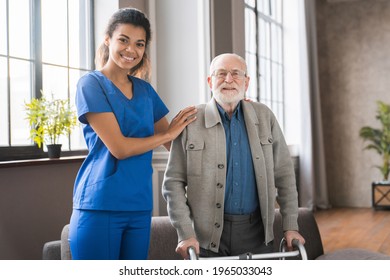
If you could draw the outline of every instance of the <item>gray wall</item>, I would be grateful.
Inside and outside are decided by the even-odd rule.
[[[45,242],[59,239],[63,226],[68,223],[71,214],[72,202],[72,196],[74,180],[81,162],[65,163],[57,164],[53,161],[50,165],[44,164],[39,164],[32,166],[22,166],[7,168],[0,168],[0,260],[12,260],[23,259],[25,260],[42,258],[42,249]]]
[[[155,64],[157,81],[156,86],[158,92],[170,111],[168,119],[172,118],[182,109],[187,106],[200,103],[202,93],[206,87],[206,75],[201,67],[201,62],[205,59],[200,57],[199,48],[199,28],[201,28],[201,24],[198,20],[198,5],[197,0],[165,0],[156,2],[155,10],[156,8],[154,39],[156,42],[156,57]],[[174,11],[173,15],[167,16]]]
[[[210,0],[211,26],[211,58],[223,53],[235,53],[245,58],[245,25],[244,10],[245,8],[244,1],[230,0]]]
[[[390,39],[390,1],[377,0],[334,1],[317,0],[318,53],[320,72],[320,84],[323,120],[327,178],[329,189],[330,203],[335,206],[371,207],[371,182],[382,179],[379,171],[372,166],[381,163],[380,158],[372,151],[363,151],[364,144],[358,135],[361,126],[366,125],[379,126],[375,119],[376,101],[380,100],[390,103],[390,81],[389,77],[390,69],[390,57],[389,53]]]
[[[375,101],[379,99],[390,103],[389,87],[390,57],[387,50],[390,45],[390,1],[369,0],[344,1],[333,3],[323,0],[317,0],[318,47],[322,109],[323,114],[326,160],[330,199],[333,206],[371,207],[370,185],[372,180],[380,180],[380,172],[371,167],[379,160],[373,153],[362,151],[363,145],[357,134],[362,124],[375,125]],[[30,166],[7,168],[0,168],[0,259],[41,259],[42,246],[46,241],[58,239],[63,225],[69,221],[74,179],[81,163],[57,164]],[[158,85],[165,98],[169,98],[171,90],[176,90],[172,101],[167,102],[172,106],[180,107],[197,101],[194,99],[181,99],[180,94],[193,97],[195,92],[203,86],[188,84],[188,88],[194,87],[193,91],[185,91],[183,86],[170,89],[168,85],[162,85],[164,79],[168,79],[169,83],[174,85],[177,69],[181,64],[193,66],[193,70],[201,69],[195,58],[187,57],[183,49],[184,42],[190,44],[191,34],[198,33],[194,25],[188,24],[186,29],[188,33],[179,36],[182,31],[180,26],[170,26],[165,17],[156,15],[156,20],[159,26],[156,40],[164,46],[158,50]],[[219,41],[214,42],[214,52],[231,51],[241,52],[242,46],[237,35],[232,35],[234,42],[225,46]],[[155,4],[162,10],[168,12],[170,7],[185,1],[164,1],[168,6],[164,7],[158,0]],[[163,33],[163,27],[176,30],[174,34]],[[169,46],[182,48],[176,58],[174,49],[169,49]],[[231,16],[230,20],[243,23],[237,17]],[[193,0],[183,10],[187,7],[196,8]],[[177,20],[177,24],[185,19],[181,15]],[[198,20],[188,16],[187,21],[194,21]],[[171,59],[163,57],[165,51]],[[181,86],[188,80],[182,79]],[[171,35],[177,35],[172,42]],[[166,69],[166,65],[174,66]],[[199,76],[193,79],[199,81]]]

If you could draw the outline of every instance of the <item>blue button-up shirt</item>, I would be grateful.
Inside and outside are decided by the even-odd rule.
[[[226,214],[239,215],[248,214],[254,212],[259,205],[257,191],[256,182],[250,147],[243,114],[240,101],[231,118],[218,103],[217,105],[225,132],[226,138],[227,172],[225,196],[225,207],[224,211]]]

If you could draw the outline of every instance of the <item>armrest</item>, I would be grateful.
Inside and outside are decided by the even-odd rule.
[[[300,234],[304,237],[306,242],[304,246],[307,252],[307,256],[309,260],[313,260],[320,256],[324,253],[323,248],[321,237],[316,221],[313,214],[309,209],[305,208],[299,208],[298,222]],[[280,241],[283,237],[282,223],[281,219],[281,215],[278,208],[275,213],[274,233],[275,237],[275,246],[279,246]]]
[[[69,231],[69,224],[65,225],[61,233],[61,250],[60,256],[62,260],[71,260],[72,258],[69,243],[68,239]]]
[[[168,216],[163,216],[159,217],[153,217],[152,220],[151,233],[149,255],[149,259],[154,260],[179,260],[181,259],[180,255],[175,252],[176,247],[178,242],[177,234],[175,228],[171,224],[170,220]]]
[[[45,243],[43,247],[43,252],[42,259],[45,260],[61,260],[61,242],[60,240],[56,240],[54,241],[50,241]]]

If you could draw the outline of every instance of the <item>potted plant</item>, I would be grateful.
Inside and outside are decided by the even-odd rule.
[[[37,98],[32,98],[31,103],[25,103],[25,109],[27,114],[26,118],[29,122],[30,128],[30,138],[41,148],[44,143],[48,150],[48,154],[49,158],[59,158],[62,144],[59,143],[60,136],[70,134],[72,128],[76,126],[77,122],[76,113],[70,105],[68,100],[54,99],[48,100],[41,91],[43,97]]]
[[[390,105],[378,100],[377,105],[378,105],[376,117],[381,123],[381,128],[374,128],[369,126],[365,126],[360,129],[359,136],[370,143],[364,148],[374,150],[381,156],[382,161],[380,165],[374,166],[379,169],[383,177],[381,181],[374,182],[372,183],[373,205],[376,208],[390,208],[390,184],[389,180],[390,166]]]

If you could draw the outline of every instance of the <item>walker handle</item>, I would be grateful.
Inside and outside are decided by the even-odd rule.
[[[300,255],[302,260],[306,260],[308,259],[305,247],[302,245],[298,239],[293,239],[292,242],[292,246],[294,249],[298,249]],[[285,238],[283,237],[280,243],[279,250],[281,252],[286,252],[287,244],[287,242]],[[284,256],[282,259],[283,260],[285,260]]]
[[[296,248],[298,248],[299,252],[300,252],[301,258],[302,260],[306,260],[308,259],[306,250],[305,249],[305,248],[301,242],[297,239],[293,239],[292,242],[292,246]]]
[[[191,246],[187,249],[190,259],[191,260],[199,260],[199,258],[197,254],[196,253],[195,247]]]

